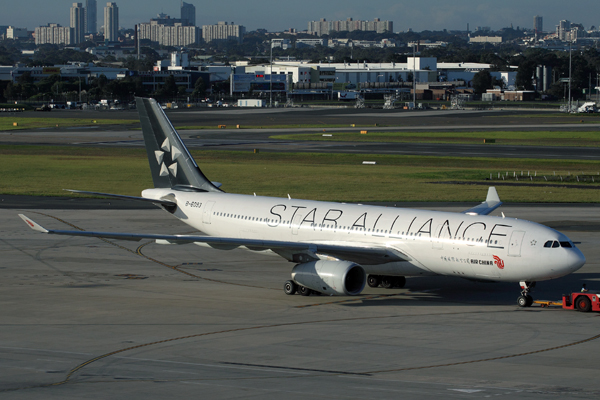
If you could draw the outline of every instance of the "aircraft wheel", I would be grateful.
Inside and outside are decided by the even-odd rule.
[[[392,288],[394,285],[394,277],[384,276],[381,279],[381,287],[388,289]]]
[[[381,279],[379,276],[375,275],[369,275],[367,279],[367,283],[369,287],[376,288],[380,285],[381,281]]]
[[[533,300],[530,295],[529,297],[528,295],[526,296],[522,295],[518,297],[517,302],[520,308],[521,307],[528,307],[532,305]],[[531,302],[530,304],[530,300],[531,298]]]
[[[576,301],[576,309],[582,312],[587,312],[591,311],[591,304],[590,299],[586,296],[579,296]]]
[[[406,278],[404,277],[396,277],[394,284],[394,287],[399,288],[403,288],[406,284]]]
[[[533,302],[534,301],[532,296],[531,295],[527,295],[525,296],[527,299],[527,305],[525,306],[529,307],[532,306]]]
[[[299,286],[298,291],[299,294],[303,296],[310,296],[312,291],[312,290],[308,288],[303,286]]]
[[[294,295],[296,292],[298,288],[298,285],[294,282],[290,280],[289,280],[284,283],[284,293],[287,295]]]

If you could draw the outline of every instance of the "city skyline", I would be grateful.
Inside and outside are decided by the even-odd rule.
[[[196,26],[215,24],[219,21],[234,21],[247,27],[248,31],[262,28],[271,31],[282,31],[293,27],[299,31],[306,30],[308,22],[325,18],[329,20],[344,20],[348,18],[370,20],[377,18],[393,21],[395,31],[404,31],[411,29],[415,31],[430,30],[465,30],[468,23],[472,31],[478,26],[488,26],[495,30],[510,26],[533,29],[532,19],[535,14],[544,17],[544,31],[554,31],[560,20],[569,20],[574,23],[582,23],[586,29],[600,25],[599,6],[596,1],[582,0],[570,5],[565,11],[564,2],[556,0],[531,0],[524,2],[517,0],[506,0],[501,3],[484,0],[461,0],[454,2],[439,0],[403,4],[393,0],[375,0],[370,2],[354,0],[341,0],[324,3],[313,0],[306,0],[302,3],[285,0],[278,1],[276,8],[271,1],[263,0],[246,1],[234,0],[227,2],[210,2],[203,4],[196,0],[189,0],[185,2],[195,5],[197,10]],[[69,27],[69,10],[74,0],[54,0],[49,8],[46,0],[22,0],[4,11],[0,17],[0,25],[9,25],[30,30],[53,22]],[[161,11],[177,19],[180,15],[181,0],[122,0],[118,2],[120,27],[131,28],[136,24],[148,21]],[[107,2],[98,0],[98,8],[102,10]],[[98,20],[98,29],[104,21]],[[31,10],[41,10],[37,14]]]

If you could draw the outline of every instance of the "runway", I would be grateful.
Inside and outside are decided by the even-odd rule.
[[[582,116],[584,124],[566,115],[547,118],[548,112],[488,110],[433,110],[408,112],[400,110],[312,109],[307,108],[279,109],[207,109],[196,110],[173,110],[167,112],[175,127],[200,125],[207,126],[228,125],[230,129],[180,129],[179,133],[189,148],[220,150],[288,152],[337,153],[470,157],[495,158],[528,158],[547,159],[600,160],[600,152],[594,147],[575,147],[538,145],[532,146],[519,146],[496,144],[426,143],[388,143],[284,140],[272,139],[272,135],[315,133],[323,132],[324,128],[291,128],[295,124],[340,124],[348,127],[328,127],[324,130],[328,133],[359,131],[368,127],[369,132],[388,131],[405,131],[424,132],[428,131],[547,130],[593,131],[599,129],[600,125],[594,117]],[[0,132],[0,144],[11,145],[22,145],[143,147],[141,131],[135,129],[138,124],[125,128],[121,125],[107,125],[78,128],[57,128]],[[136,111],[108,112],[66,110],[49,113],[44,117],[61,118],[138,118]],[[281,129],[276,125],[284,125],[289,128]],[[243,129],[231,129],[239,124]],[[254,127],[264,125],[261,129],[245,127]]]
[[[374,154],[454,157],[511,158],[560,159],[587,160],[600,160],[600,151],[594,147],[529,146],[469,144],[456,144],[446,143],[442,144],[426,143],[371,143],[349,142],[279,141],[266,139],[262,140],[248,140],[231,138],[215,139],[205,138],[205,134],[191,133],[184,132],[182,136],[188,148],[197,149],[252,151],[256,148],[260,151],[279,152],[334,153],[351,154]],[[143,148],[143,140],[129,140],[112,142],[97,142],[92,145]]]
[[[484,284],[449,277],[409,278],[407,288],[392,290],[367,288],[359,297],[286,296],[281,289],[293,266],[279,258],[240,251],[221,251],[193,246],[161,246],[151,243],[48,236],[31,231],[17,216],[20,210],[4,208],[0,210],[0,288],[0,395],[4,399],[89,399],[126,398],[131,399],[200,397],[214,399],[304,399],[308,397],[345,399],[504,398],[545,399],[550,397],[587,399],[598,395],[596,350],[600,339],[596,314],[536,307],[521,309],[516,306],[518,284]],[[505,206],[497,210],[511,217],[524,218],[561,228],[582,249],[589,262],[573,275],[539,284],[533,293],[536,298],[556,300],[564,293],[578,290],[584,282],[592,289],[599,286],[600,218],[596,206]],[[97,202],[86,209],[48,209],[30,204],[24,212],[47,227],[166,233],[190,233],[189,228],[158,209],[98,210]],[[437,204],[436,209],[459,212],[463,206]]]
[[[187,147],[193,149],[249,151],[291,152],[375,154],[402,155],[501,158],[526,158],[549,159],[600,160],[600,153],[596,147],[530,146],[522,146],[491,144],[415,143],[394,143],[301,141],[269,139],[271,135],[285,133],[284,131],[271,132],[217,131],[184,130],[179,132]],[[92,130],[81,131],[74,129],[66,132],[62,131],[56,132],[49,131],[21,132],[16,133],[0,132],[0,143],[15,145],[49,145],[95,147],[121,147],[144,148],[141,131],[115,130],[106,131]]]

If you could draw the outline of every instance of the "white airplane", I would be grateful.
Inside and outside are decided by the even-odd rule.
[[[502,204],[495,189],[490,187],[485,202],[462,213],[456,213],[315,201],[231,194],[222,191],[219,184],[208,180],[199,168],[158,103],[153,99],[138,98],[137,102],[154,188],[143,190],[142,198],[93,192],[71,191],[154,203],[183,222],[206,234],[201,236],[54,230],[46,229],[24,215],[19,215],[31,228],[42,233],[130,240],[154,239],[159,244],[197,244],[223,250],[239,248],[276,254],[296,264],[283,288],[286,294],[359,295],[367,284],[372,287],[404,287],[407,276],[445,275],[481,281],[519,282],[522,290],[517,302],[520,307],[527,307],[534,303],[530,291],[537,281],[553,279],[572,273],[584,265],[585,257],[567,236],[553,229],[528,221],[487,215]]]

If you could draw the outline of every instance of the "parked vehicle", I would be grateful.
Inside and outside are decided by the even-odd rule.
[[[596,311],[600,311],[600,298],[598,293],[592,292],[576,292],[569,295],[563,295],[563,300],[562,307],[565,309],[569,309],[571,310],[576,309],[583,312]]]
[[[586,292],[574,292],[570,294],[564,294],[562,301],[554,301],[538,300],[534,301],[535,304],[539,304],[543,307],[558,306],[568,310],[577,310],[583,312],[595,311],[600,313],[600,297],[597,291],[588,291]]]
[[[586,102],[581,106],[577,109],[578,114],[579,113],[594,113],[598,112],[598,110],[595,102]]]

